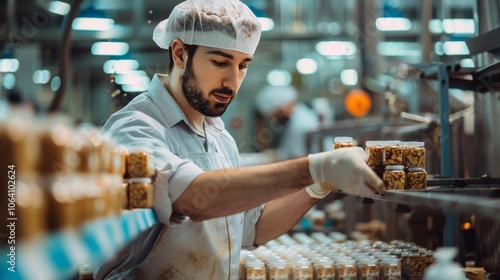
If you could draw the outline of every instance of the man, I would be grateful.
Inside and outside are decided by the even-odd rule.
[[[368,185],[380,192],[383,184],[365,163],[365,155],[362,149],[322,153],[265,166],[243,167],[234,139],[229,135],[219,117],[235,97],[244,78],[260,38],[260,25],[254,14],[243,3],[233,0],[188,0],[176,6],[168,19],[158,25],[153,35],[154,41],[162,48],[169,50],[171,61],[168,75],[155,74],[147,91],[136,98],[121,110],[111,116],[103,128],[103,133],[128,146],[147,146],[154,151],[155,166],[158,170],[154,195],[154,210],[159,222],[129,243],[113,259],[99,267],[95,274],[95,279],[237,279],[240,250],[254,248],[285,233],[321,198],[334,188],[348,190],[369,189]]]

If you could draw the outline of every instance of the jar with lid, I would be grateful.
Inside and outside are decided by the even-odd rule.
[[[388,165],[387,167],[386,165],[383,175],[383,179],[385,186],[386,189],[403,189],[405,188],[406,176],[405,172],[404,167],[403,165]]]
[[[404,153],[405,165],[408,167],[418,167],[425,168],[426,156],[426,152],[425,143],[423,142],[406,142],[405,145]]]
[[[133,147],[129,148],[129,152],[127,158],[127,173],[130,178],[142,178],[147,177],[151,178],[155,175],[154,158],[153,152],[149,148],[143,147]]]
[[[337,261],[336,260],[335,266],[336,280],[357,280],[357,268],[356,261],[351,259],[341,259]]]
[[[416,167],[409,167],[406,174],[406,188],[409,189],[426,189],[427,183],[427,174],[424,168]]]
[[[309,260],[300,258],[302,259],[297,259],[293,260],[291,265],[292,269],[292,274],[291,272],[292,278],[294,280],[305,280],[312,279],[313,277],[313,268],[311,263]]]
[[[288,280],[289,278],[290,270],[285,260],[281,259],[273,259],[268,262],[267,271],[267,279],[272,280]]]
[[[394,141],[384,141],[384,147],[382,157],[382,164],[385,165],[403,165],[404,149],[405,148],[401,145],[401,141],[396,140]]]
[[[343,148],[348,147],[354,147],[353,138],[351,137],[335,137],[334,140],[334,144],[333,149]]]
[[[335,278],[335,270],[334,261],[330,259],[326,258],[318,258],[314,263],[313,269],[314,279],[319,280],[334,280]]]
[[[257,260],[253,260],[245,263],[245,274],[246,280],[266,280],[266,272],[265,263],[261,261]]]
[[[415,279],[422,279],[424,276],[426,268],[426,259],[425,255],[421,255],[418,253],[409,253],[409,254],[402,262],[402,276],[403,278],[412,280]]]
[[[380,262],[380,272],[381,280],[401,280],[401,266],[400,261],[396,258],[385,258],[387,259],[382,259]]]
[[[357,267],[358,275],[358,279],[367,280],[375,280],[379,278],[379,274],[380,274],[378,262],[376,259],[372,258],[362,258],[358,260]]]
[[[129,204],[130,208],[153,208],[153,186],[151,182],[151,179],[146,177],[147,178],[130,178],[128,187],[129,197]]]
[[[383,141],[366,141],[365,148],[365,152],[366,152],[368,156],[367,163],[369,166],[381,166],[383,161],[383,154],[384,148]]]

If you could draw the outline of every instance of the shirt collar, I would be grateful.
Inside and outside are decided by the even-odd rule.
[[[172,127],[181,121],[183,121],[190,127],[189,123],[184,113],[171,95],[164,86],[163,80],[167,77],[167,75],[161,74],[155,74],[147,90],[148,95],[150,96],[153,102],[160,110],[168,127]],[[205,125],[206,133],[215,134],[221,133],[225,127],[221,117],[205,117]]]

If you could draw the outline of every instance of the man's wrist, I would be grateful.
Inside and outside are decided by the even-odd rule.
[[[315,183],[311,185],[306,187],[305,189],[308,194],[313,198],[320,199],[322,199],[327,196],[330,192],[331,191],[326,191],[322,190],[320,185],[319,183]]]

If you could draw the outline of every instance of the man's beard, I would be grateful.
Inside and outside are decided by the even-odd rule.
[[[205,116],[213,117],[217,117],[222,115],[226,110],[228,106],[232,100],[228,103],[216,103],[212,105],[208,99],[204,97],[192,68],[192,60],[188,59],[185,72],[181,78],[182,84],[182,89],[187,100],[190,105]],[[224,94],[228,95],[228,97],[234,97],[234,93],[232,90],[225,87],[222,87],[217,89],[210,91],[209,95],[213,93]]]

